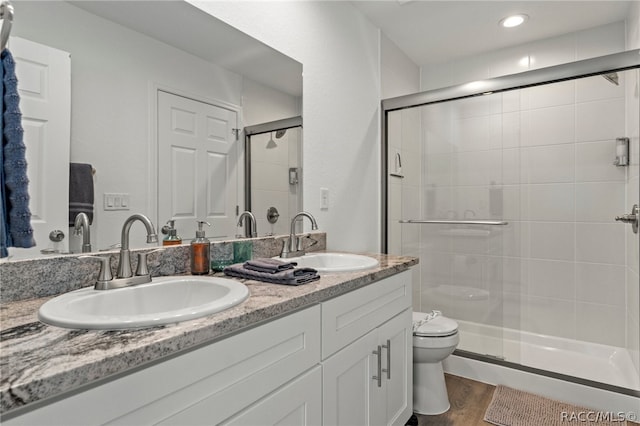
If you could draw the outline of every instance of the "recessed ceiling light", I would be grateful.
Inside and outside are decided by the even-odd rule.
[[[518,15],[514,15],[504,18],[500,21],[500,25],[501,25],[506,28],[510,28],[518,26],[525,22],[528,18],[528,16],[524,14],[516,14]]]

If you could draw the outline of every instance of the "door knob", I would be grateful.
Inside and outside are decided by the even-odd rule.
[[[49,239],[53,242],[58,242],[62,241],[65,237],[65,235],[63,231],[59,230],[52,230],[49,235]]]
[[[616,216],[614,220],[626,223],[631,223],[633,232],[637,234],[638,232],[640,216],[639,208],[638,204],[634,204],[632,208],[632,212],[629,214],[625,214],[621,216]]]

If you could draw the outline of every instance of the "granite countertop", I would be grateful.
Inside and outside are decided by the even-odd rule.
[[[379,259],[380,265],[376,268],[359,272],[335,274],[321,274],[321,280],[299,286],[287,286],[244,280],[252,295],[244,302],[223,312],[184,322],[142,329],[115,331],[87,330],[74,330],[45,325],[37,320],[37,311],[50,297],[13,302],[0,306],[0,414],[4,414],[24,406],[77,388],[196,346],[219,338],[270,319],[342,294],[403,271],[418,263],[416,258],[374,254],[366,254]]]

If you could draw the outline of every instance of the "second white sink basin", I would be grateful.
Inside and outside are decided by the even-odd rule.
[[[368,256],[346,253],[310,253],[303,256],[280,260],[287,261],[297,262],[298,267],[308,267],[316,269],[319,272],[331,273],[336,272],[353,272],[377,267],[379,263],[377,259]]]
[[[204,316],[228,309],[244,301],[249,295],[249,289],[240,282],[229,279],[214,277],[174,276],[172,277],[155,277],[151,283],[118,289],[106,290],[96,290],[91,287],[65,293],[48,301],[39,308],[38,317],[44,323],[61,327],[77,329],[124,329],[146,327],[179,322]]]

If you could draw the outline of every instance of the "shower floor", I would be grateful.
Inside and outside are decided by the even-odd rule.
[[[502,359],[506,361],[526,366],[634,390],[640,390],[640,373],[636,370],[630,352],[623,348],[532,333],[483,325],[458,320],[460,327],[460,342],[458,349]]]

